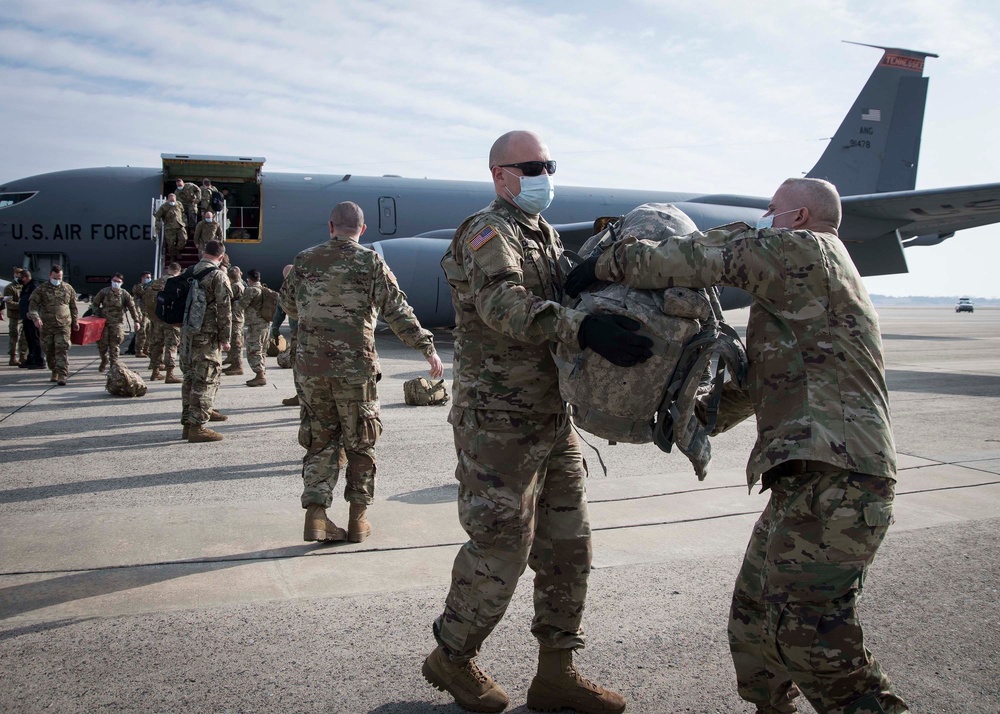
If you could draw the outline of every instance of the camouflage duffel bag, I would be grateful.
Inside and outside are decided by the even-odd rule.
[[[278,367],[284,369],[290,369],[293,365],[293,353],[290,346],[278,353],[276,359]]]
[[[652,356],[644,363],[630,367],[615,366],[590,349],[580,350],[577,346],[560,343],[555,351],[561,397],[568,403],[573,420],[579,428],[615,443],[654,443],[668,453],[674,445],[689,458],[700,480],[705,478],[712,451],[708,439],[727,369],[735,381],[742,385],[747,369],[746,356],[737,334],[721,320],[722,311],[715,290],[697,290],[677,287],[661,290],[639,290],[622,285],[597,282],[575,299],[566,299],[567,306],[589,313],[627,316],[641,323],[639,333],[652,339]],[[669,204],[643,204],[585,243],[581,255],[587,256],[622,240],[648,239],[654,241],[698,231],[684,212]],[[702,424],[694,414],[698,401],[706,395],[712,424]]]
[[[287,342],[283,336],[279,335],[276,340],[273,339],[269,340],[267,348],[267,357],[275,357],[287,348]]]
[[[119,363],[113,363],[108,370],[106,382],[106,390],[114,396],[129,397],[138,397],[147,394],[147,386],[140,375]]]
[[[404,397],[406,404],[418,406],[437,405],[442,405],[448,402],[449,394],[443,378],[436,382],[431,382],[422,376],[408,381],[404,383]]]

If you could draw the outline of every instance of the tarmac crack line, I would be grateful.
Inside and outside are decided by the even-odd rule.
[[[57,575],[75,573],[92,573],[153,567],[186,566],[194,566],[235,563],[270,562],[310,557],[345,556],[364,554],[402,552],[460,546],[466,541],[451,542],[419,545],[320,552],[316,550],[303,553],[254,557],[235,557],[201,558],[182,560],[167,560],[148,563],[138,563],[82,568],[16,571],[0,572],[0,577],[9,577],[31,575]],[[686,524],[759,514],[758,510],[699,517],[608,526],[593,528],[591,532],[598,532],[650,527]],[[946,486],[902,492],[897,492],[896,497],[934,492],[964,489],[995,485],[1000,485],[1000,480],[973,484]]]
[[[11,412],[0,418],[0,424],[16,414],[47,394],[58,386],[60,386],[50,382],[50,386],[46,387],[43,391],[30,400]],[[73,372],[74,377],[81,373],[86,368],[93,364],[97,361],[96,358],[91,360],[82,367]]]

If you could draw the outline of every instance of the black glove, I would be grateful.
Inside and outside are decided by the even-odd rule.
[[[590,285],[597,281],[596,272],[596,267],[599,257],[590,257],[572,270],[567,277],[564,288],[566,292],[570,297],[575,298]]]
[[[646,336],[634,334],[641,326],[639,322],[627,317],[615,315],[588,315],[581,324],[577,341],[582,349],[589,348],[617,366],[628,367],[644,362],[652,355],[652,341]]]

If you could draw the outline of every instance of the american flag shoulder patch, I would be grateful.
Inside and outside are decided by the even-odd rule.
[[[493,238],[497,236],[498,234],[497,230],[492,226],[489,225],[475,235],[468,239],[467,243],[474,251],[479,249]]]

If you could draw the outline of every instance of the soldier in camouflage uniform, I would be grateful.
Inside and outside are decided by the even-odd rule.
[[[9,346],[9,366],[17,366],[26,360],[27,344],[22,328],[19,304],[22,290],[21,279],[22,268],[14,268],[13,281],[3,289],[3,306],[0,310],[0,317],[3,317],[3,307],[5,309],[8,322]]]
[[[209,179],[203,179],[200,190],[200,199],[199,203],[200,215],[204,215],[207,212],[212,210],[212,197],[217,194],[221,197],[221,193],[214,187]]]
[[[267,293],[274,293],[260,282],[260,272],[256,269],[251,269],[248,273],[248,285],[242,297],[242,305],[243,315],[247,329],[246,341],[247,361],[256,377],[246,382],[247,386],[257,387],[266,385],[266,354],[268,334],[270,323],[260,314]],[[243,374],[242,366],[235,362],[225,374]]]
[[[181,337],[181,366],[184,373],[182,387],[182,412],[183,436],[191,443],[197,443],[223,440],[223,435],[204,426],[210,420],[221,421],[226,419],[213,408],[221,377],[222,352],[230,349],[232,291],[227,274],[220,267],[225,249],[223,244],[213,240],[206,246],[203,257],[191,270],[194,275],[211,268],[216,268],[200,279],[200,283],[206,293],[207,305],[201,328],[195,329],[183,325]]]
[[[329,222],[330,241],[299,253],[281,288],[280,303],[290,318],[298,320],[298,344],[296,358],[297,388],[301,402],[299,440],[304,449],[302,507],[306,509],[304,535],[306,541],[364,540],[372,531],[366,516],[367,506],[373,502],[376,476],[375,443],[382,430],[376,384],[381,373],[373,335],[378,313],[404,343],[425,355],[433,375],[441,376],[444,368],[435,350],[431,333],[420,326],[388,266],[378,253],[357,243],[365,228],[362,210],[355,203],[345,202],[334,207]],[[346,451],[347,469],[344,497],[351,506],[347,533],[326,517],[340,473],[342,451]]]
[[[186,220],[187,238],[193,238],[193,234],[194,228],[198,221],[198,214],[201,198],[201,190],[196,184],[177,179],[175,194],[178,200],[182,204]]]
[[[238,374],[243,374],[242,365],[242,352],[244,344],[244,326],[245,320],[241,299],[245,292],[245,287],[242,277],[241,269],[237,266],[233,266],[228,269],[228,274],[233,293],[232,306],[232,328],[230,342],[230,349],[223,364],[225,366],[237,365]],[[222,373],[231,374],[230,370],[235,368],[231,367]]]
[[[837,234],[842,212],[835,186],[817,179],[789,179],[778,189],[756,229],[740,224],[652,243],[630,235],[598,259],[588,260],[569,276],[567,292],[577,293],[594,279],[618,281],[637,288],[732,286],[749,292],[753,299],[747,332],[749,374],[747,391],[728,390],[720,410],[717,433],[756,413],[758,438],[746,469],[750,488],[759,481],[772,495],[754,529],[734,591],[728,633],[741,696],[765,713],[794,712],[796,695],[803,693],[818,713],[897,714],[909,711],[866,646],[855,607],[869,566],[891,523],[896,468],[878,318],[856,268]]]
[[[138,314],[133,300],[130,294],[122,289],[123,277],[121,273],[117,273],[112,277],[111,286],[104,288],[98,292],[91,303],[96,313],[105,319],[105,325],[98,343],[101,360],[98,371],[104,373],[107,366],[118,362],[121,343],[124,337],[124,317],[127,310],[134,323],[138,323]]]
[[[175,194],[169,194],[165,203],[161,204],[154,214],[156,221],[157,232],[163,231],[165,256],[167,261],[173,261],[178,260],[188,237],[186,230],[187,224],[183,207],[178,201]]]
[[[182,266],[175,262],[167,264],[165,274],[150,284],[145,293],[149,298],[143,303],[150,329],[149,350],[151,382],[164,378],[160,367],[165,368],[165,384],[179,384],[183,381],[175,375],[174,371],[177,366],[177,356],[181,331],[181,327],[163,322],[156,314],[156,297],[163,289],[167,279],[180,274]]]
[[[459,518],[470,539],[457,555],[444,611],[434,622],[433,633],[439,645],[425,661],[422,672],[431,685],[451,693],[461,706],[478,711],[501,711],[509,702],[506,694],[472,659],[504,614],[526,565],[535,570],[533,633],[540,645],[538,672],[528,691],[528,707],[554,711],[570,706],[579,712],[623,712],[626,701],[618,694],[583,679],[572,665],[572,651],[585,645],[581,624],[591,563],[591,541],[585,490],[586,466],[559,392],[557,369],[550,352],[553,341],[580,344],[626,367],[650,356],[648,343],[606,316],[590,316],[561,306],[562,280],[557,264],[563,249],[557,233],[539,214],[550,204],[555,165],[540,138],[530,132],[516,131],[501,136],[491,148],[489,164],[498,198],[461,224],[442,262],[456,312],[452,423],[458,460]]]
[[[70,343],[70,332],[77,327],[78,316],[75,291],[71,285],[62,281],[63,274],[61,266],[53,265],[50,271],[49,281],[37,287],[31,296],[27,317],[31,320],[40,331],[41,345],[52,373],[51,380],[65,386],[68,377],[68,354]]]
[[[205,247],[209,241],[215,240],[219,242],[224,242],[222,227],[220,223],[215,221],[214,214],[210,211],[204,212],[204,219],[197,224],[194,235],[194,241],[199,251],[199,255],[203,252]]]
[[[297,338],[297,320],[289,319],[290,334],[288,352],[288,356],[293,374],[293,382],[297,381],[297,373],[295,369]],[[270,328],[270,339],[276,343],[280,334],[280,328],[287,315],[280,304],[276,307]],[[294,395],[282,400],[283,406],[300,407],[300,400],[297,391]],[[283,268],[282,276],[285,280],[293,267],[290,263]]]
[[[148,357],[147,346],[149,338],[150,326],[146,314],[144,300],[146,288],[152,281],[150,272],[146,271],[141,274],[140,279],[132,288],[132,296],[135,302],[138,316],[135,326],[135,357]],[[155,302],[155,294],[150,298]]]

